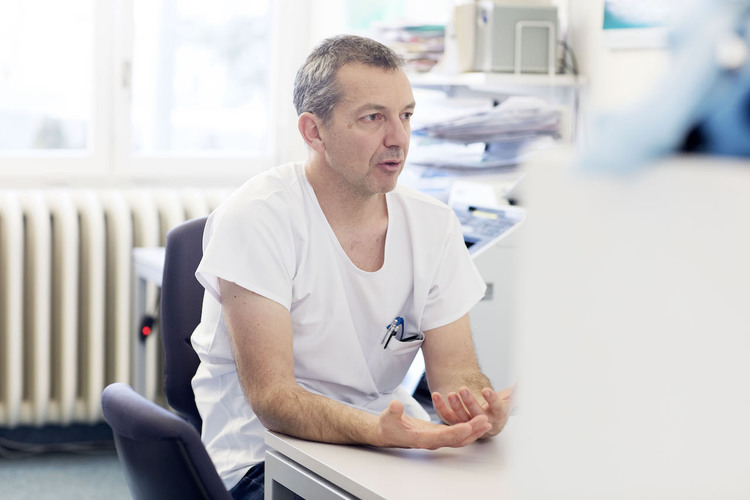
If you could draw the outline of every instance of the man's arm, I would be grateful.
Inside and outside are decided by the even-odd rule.
[[[509,388],[499,392],[493,390],[489,380],[480,370],[473,344],[468,314],[452,323],[426,332],[422,348],[425,361],[427,380],[432,393],[432,399],[436,411],[444,422],[453,425],[468,421],[480,415],[487,415],[492,426],[485,436],[489,437],[500,432],[507,421],[512,405],[511,397],[513,390]]]
[[[445,446],[460,447],[472,442],[486,433],[491,427],[486,416],[481,415],[450,426],[441,426],[410,417],[403,413],[403,405],[395,400],[379,417],[305,390],[296,382],[294,371],[291,317],[289,311],[278,303],[224,280],[219,280],[223,312],[232,343],[234,356],[243,390],[254,412],[268,429],[311,440],[335,443],[352,443],[379,446],[426,448],[433,449]]]

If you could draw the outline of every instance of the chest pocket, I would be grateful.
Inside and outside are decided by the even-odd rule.
[[[408,332],[403,336],[412,340],[400,341],[393,337],[385,348],[379,346],[373,354],[373,376],[375,382],[379,390],[383,392],[389,392],[395,389],[403,380],[408,370],[424,340],[424,335],[420,332]]]

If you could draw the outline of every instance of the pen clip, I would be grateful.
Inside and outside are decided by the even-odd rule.
[[[396,317],[386,328],[386,333],[382,340],[381,339],[381,344],[384,344],[384,349],[387,347],[391,339],[392,338],[397,335],[401,332],[403,332],[403,327],[404,321],[402,317]]]

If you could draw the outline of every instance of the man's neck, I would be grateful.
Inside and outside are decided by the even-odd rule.
[[[313,169],[306,169],[306,174],[321,208],[329,224],[343,249],[353,264],[364,271],[377,271],[384,264],[386,235],[388,228],[388,213],[385,194],[379,193],[366,196],[344,189],[332,182],[327,182],[324,176],[318,177]]]
[[[364,194],[350,189],[333,179],[327,179],[322,169],[312,167],[308,164],[305,170],[306,176],[314,191],[319,204],[330,224],[334,229],[341,228],[353,228],[365,224],[372,224],[380,220],[387,219],[387,209],[385,199],[385,194],[380,193],[374,194]]]

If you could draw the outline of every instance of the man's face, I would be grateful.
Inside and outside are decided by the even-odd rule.
[[[408,78],[402,70],[388,70],[356,63],[344,65],[338,72],[337,77],[342,97],[334,109],[330,123],[321,127],[320,132],[325,144],[325,159],[328,167],[341,182],[340,186],[355,193],[366,196],[390,191],[395,187],[398,176],[403,168],[409,145],[410,133],[410,118],[414,109],[414,99]]]

